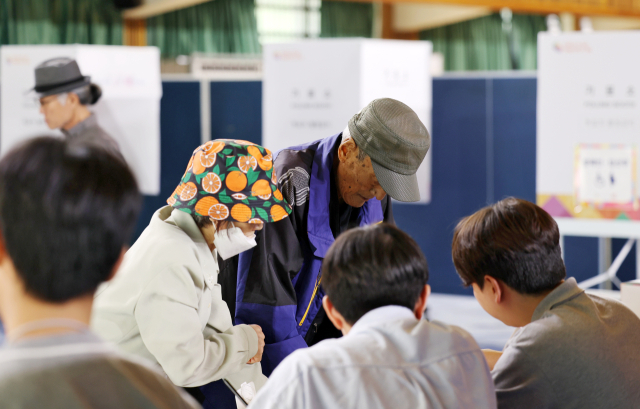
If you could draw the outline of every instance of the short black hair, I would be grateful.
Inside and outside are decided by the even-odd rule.
[[[486,275],[502,281],[511,288],[522,294],[536,295],[555,288],[566,276],[566,270],[561,255],[561,249],[559,243],[559,232],[556,222],[545,210],[526,200],[510,197],[484,208],[460,221],[455,229],[452,247],[452,256],[455,267],[465,286],[475,283],[482,289]]]
[[[100,147],[51,137],[40,137],[30,140],[11,150],[0,162],[0,230],[8,253],[29,294],[46,302],[60,303],[94,292],[100,283],[108,278],[131,234],[141,205],[141,198],[134,175],[122,160]]]
[[[322,285],[331,302],[349,324],[353,324],[369,311],[380,307],[392,305],[403,306],[413,310],[428,279],[429,274],[427,260],[417,244],[409,235],[393,225],[384,223],[375,225],[351,229],[339,236],[326,255],[322,268]]]

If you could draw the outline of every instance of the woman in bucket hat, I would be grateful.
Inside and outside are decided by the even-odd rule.
[[[40,113],[44,115],[47,126],[51,129],[60,129],[66,139],[75,140],[96,144],[113,152],[122,158],[117,142],[98,125],[97,118],[88,108],[99,100],[102,94],[101,87],[91,82],[90,76],[83,76],[76,61],[66,57],[59,57],[44,61],[35,68],[35,86],[33,90],[40,105]]]
[[[112,283],[98,290],[91,324],[99,335],[126,351],[142,356],[158,364],[176,385],[189,388],[198,387],[226,378],[239,390],[243,383],[253,383],[257,390],[267,380],[262,374],[260,363],[265,337],[258,325],[234,325],[227,304],[222,300],[217,256],[226,259],[255,246],[255,231],[262,229],[264,223],[270,223],[287,218],[291,211],[277,187],[273,169],[271,151],[246,141],[215,140],[196,148],[178,186],[167,201],[169,205],[158,210],[153,216],[150,224],[127,253],[123,265]],[[220,382],[216,382],[203,389],[207,396],[215,389],[216,402],[205,402],[205,407],[225,407],[219,388]],[[191,390],[192,394],[204,400],[199,390]]]

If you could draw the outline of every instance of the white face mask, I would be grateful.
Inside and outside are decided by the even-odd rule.
[[[232,225],[233,227],[215,232],[213,243],[222,259],[226,260],[232,257],[256,246],[257,244],[255,240],[255,232],[252,232],[250,237],[245,235],[240,228],[236,227]]]

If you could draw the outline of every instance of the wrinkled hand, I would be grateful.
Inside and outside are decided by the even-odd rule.
[[[250,325],[250,328],[251,327],[255,330],[258,337],[258,351],[256,355],[247,362],[247,364],[251,364],[256,363],[261,361],[264,349],[265,343],[265,336],[260,326],[258,325]]]

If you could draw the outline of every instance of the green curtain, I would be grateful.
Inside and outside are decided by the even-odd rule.
[[[113,6],[113,2],[104,0],[0,0],[0,44],[71,44],[75,43],[92,44],[121,45],[123,40],[123,27],[121,13]]]
[[[321,30],[320,37],[363,37],[368,38],[372,37],[373,23],[373,3],[356,3],[341,1],[325,1],[323,0],[321,4]]]
[[[420,32],[420,39],[432,41],[434,51],[444,54],[445,70],[450,71],[485,70],[508,70],[512,69],[507,36],[503,31],[501,18],[497,13],[489,16],[424,31]],[[519,63],[519,69],[532,70],[537,69],[537,33],[546,30],[545,16],[531,15],[513,15],[512,21],[514,44],[514,52]]]
[[[214,0],[195,6],[147,19],[147,44],[158,46],[161,50],[163,57],[170,58],[180,55],[187,55],[193,52],[232,53],[260,53],[257,26],[254,10],[254,0]]]

